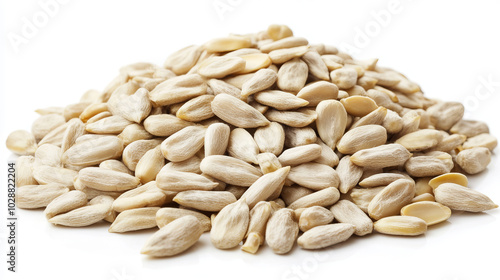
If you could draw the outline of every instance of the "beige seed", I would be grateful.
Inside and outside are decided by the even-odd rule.
[[[140,181],[137,177],[121,172],[112,170],[107,170],[102,168],[96,167],[89,167],[81,170],[78,174],[78,178],[82,184],[88,187],[103,191],[120,191],[129,190],[135,188],[139,185]]]
[[[334,214],[326,208],[319,206],[313,206],[303,210],[300,215],[299,222],[299,227],[302,232],[305,232],[315,227],[324,225],[328,224],[332,222],[334,218]]]
[[[175,74],[180,75],[185,74],[195,65],[199,58],[202,52],[202,48],[196,45],[192,45],[179,50],[170,55],[166,60],[164,64],[164,67],[173,71]]]
[[[192,99],[185,103],[177,110],[176,115],[179,118],[186,121],[194,122],[198,122],[213,117],[214,115],[211,108],[211,103],[215,97],[211,95],[203,95]]]
[[[322,101],[317,105],[316,110],[318,116],[316,121],[316,125],[318,133],[322,141],[330,147],[330,148],[335,149],[337,143],[341,138],[346,128],[347,122],[347,115],[346,111],[343,106],[339,101],[333,100],[326,100]]]
[[[282,153],[285,140],[285,132],[282,125],[272,121],[269,125],[257,128],[254,134],[255,141],[261,153],[272,153],[277,156]]]
[[[348,193],[351,189],[357,185],[360,179],[363,174],[363,168],[356,165],[350,160],[350,156],[346,155],[340,161],[336,169],[340,182],[339,188],[340,192],[344,194]]]
[[[67,212],[82,207],[86,205],[88,201],[87,199],[87,195],[83,192],[76,190],[71,191],[61,195],[56,198],[49,203],[44,211],[46,218],[49,219],[59,214]]]
[[[299,246],[305,249],[319,249],[328,247],[345,241],[354,233],[355,229],[353,225],[345,223],[338,223],[336,224],[324,225],[316,227],[304,233],[297,241]]]
[[[205,135],[204,146],[205,156],[207,157],[213,155],[223,155],[225,152],[228,145],[230,133],[230,129],[228,125],[220,123],[215,123],[210,125],[209,125],[206,131]]]
[[[43,115],[41,116],[33,122],[31,130],[33,135],[37,141],[39,141],[45,137],[49,132],[62,125],[66,122],[65,118],[62,116],[58,114],[46,114],[48,115]]]
[[[225,56],[221,57],[212,57],[208,59],[201,63],[197,73],[207,78],[223,78],[231,74],[240,72],[244,72],[246,66],[246,62],[243,58],[239,57],[228,57]]]
[[[199,157],[195,156],[192,157],[186,160],[178,162],[170,162],[165,165],[162,169],[177,170],[175,171],[189,172],[199,174],[201,174],[200,166],[201,160]]]
[[[112,206],[114,211],[121,212],[126,210],[138,208],[149,207],[161,206],[165,203],[171,201],[173,197],[177,193],[164,192],[157,188],[155,181],[152,181],[136,188],[125,192],[116,198]],[[166,193],[169,193],[168,198]]]
[[[212,53],[219,52],[224,52],[231,51],[244,48],[247,48],[251,46],[251,41],[247,38],[236,36],[232,36],[228,37],[220,38],[213,39],[205,44],[204,47],[205,50]]]
[[[184,209],[169,207],[164,208],[160,208],[156,213],[156,223],[160,229],[161,228],[167,225],[177,219],[183,217],[190,215],[196,217],[199,221],[201,225],[204,232],[210,231],[211,227],[211,223],[210,218],[203,214],[196,211]]]
[[[377,104],[371,98],[364,96],[351,96],[341,100],[342,105],[344,106],[346,111],[351,115],[359,117],[361,117],[365,116],[378,108]]]
[[[127,96],[120,100],[115,102],[108,102],[108,107],[110,112],[114,115],[120,116],[132,122],[141,123],[149,114],[151,112],[152,106],[148,96],[149,92],[147,89],[139,88],[134,94]]]
[[[437,152],[429,152],[425,154],[411,157],[405,164],[405,168],[409,175],[416,177],[438,176],[450,172],[454,165],[451,155],[447,153],[441,152],[435,151]]]
[[[309,106],[314,106],[318,105],[321,101],[331,99],[336,99],[338,95],[338,87],[334,84],[324,81],[317,81],[319,82],[314,82],[307,85],[303,88],[297,93],[297,97],[307,100],[309,102]]]
[[[104,118],[92,123],[87,123],[85,127],[86,131],[96,134],[118,134],[122,132],[128,125],[133,124],[130,121],[120,116],[110,116],[105,118]]]
[[[471,212],[480,212],[490,210],[499,207],[490,198],[483,194],[477,191],[457,184],[451,183],[443,183],[437,187],[434,191],[436,201],[454,210],[466,211]]]
[[[34,135],[24,130],[16,130],[9,134],[6,141],[6,146],[10,151],[19,155],[34,155],[37,148],[36,140]]]
[[[493,136],[487,133],[483,133],[467,139],[467,141],[463,144],[463,148],[466,149],[470,149],[479,147],[483,147],[488,148],[491,152],[497,145],[497,139]]]
[[[250,186],[262,175],[261,171],[253,166],[241,160],[232,157],[220,155],[214,155],[203,158],[200,167],[202,172],[210,176],[229,184],[240,186]]]
[[[233,87],[238,89],[238,90],[242,89],[243,84],[250,80],[256,74],[254,73],[247,73],[249,74],[233,75],[223,79],[223,82],[232,86]],[[241,93],[241,92],[236,96],[237,95],[233,95],[238,98],[242,98]]]
[[[285,38],[293,36],[293,32],[292,31],[288,26],[284,25],[281,25],[273,24],[269,26],[267,30],[267,35],[268,33],[269,37],[275,41]]]
[[[37,185],[38,183],[33,176],[33,171],[35,160],[36,159],[32,156],[20,156],[16,161],[15,183],[16,187],[19,187],[27,185]]]
[[[299,92],[304,86],[306,82],[308,75],[308,67],[306,63],[299,59],[295,58],[282,64],[277,74],[277,84],[278,88],[284,91],[293,92]]]
[[[169,136],[177,132],[186,127],[194,125],[193,123],[185,121],[180,119],[175,116],[168,114],[162,114],[158,115],[151,115],[144,120],[144,127],[146,131],[153,135],[158,136]]]
[[[62,107],[55,107],[51,106],[53,107],[49,107],[37,109],[34,111],[40,115],[52,114],[56,114],[63,115],[64,108]]]
[[[428,185],[434,189],[435,189],[440,185],[444,183],[453,183],[467,187],[468,183],[468,180],[466,176],[460,173],[448,173],[432,178],[429,182],[428,180]]]
[[[334,152],[334,150],[325,144],[321,139],[317,139],[316,143],[321,146],[321,155],[315,161],[314,159],[315,162],[327,165],[333,167],[338,165],[339,161],[338,155]]]
[[[284,201],[287,205],[289,205],[300,198],[310,194],[314,192],[313,191],[307,188],[302,187],[298,185],[293,185],[289,186],[284,186],[281,192],[280,196]]]
[[[254,108],[243,101],[235,97],[231,96],[227,94],[218,94],[214,99],[211,104],[212,110],[216,116],[229,123],[238,127],[245,128],[251,128],[268,125],[269,121],[258,111]]]
[[[368,125],[383,125],[383,123],[387,114],[387,109],[383,107],[378,107],[377,109],[355,121],[350,127],[351,130],[358,127]]]
[[[340,183],[339,177],[336,171],[332,167],[325,165],[317,163],[305,163],[292,167],[288,176],[288,179],[302,186],[315,190],[321,190],[326,188],[331,187],[337,188]]]
[[[160,208],[158,207],[149,207],[145,208],[142,208],[126,210],[120,213],[116,218],[109,228],[108,231],[112,233],[120,233],[134,231],[156,227],[156,214]]]
[[[211,190],[217,187],[218,183],[211,180],[201,175],[193,173],[164,169],[162,169],[156,177],[156,181],[157,187],[165,191],[180,192],[190,190]]]
[[[203,211],[216,212],[220,211],[226,206],[232,203],[237,202],[235,196],[231,193],[227,191],[211,191],[193,190],[180,192],[176,195],[173,200],[174,201],[181,205]]]
[[[39,184],[57,184],[65,187],[72,188],[73,186],[73,182],[74,178],[78,175],[78,172],[70,169],[60,167],[44,166],[39,166],[35,165],[33,172],[33,176]]]
[[[374,223],[374,228],[377,232],[390,235],[415,236],[423,234],[427,231],[427,225],[425,221],[420,218],[411,216],[392,216],[390,217],[385,217]]]
[[[451,215],[451,209],[441,204],[436,202],[426,201],[421,201],[410,204],[406,206],[401,209],[401,216],[412,216],[420,218],[424,220],[427,224],[429,226],[446,221]]]
[[[237,73],[242,74],[251,73],[261,69],[265,69],[266,67],[270,66],[272,62],[270,57],[268,54],[258,53],[251,53],[253,54],[249,54],[241,55],[240,58],[244,59],[246,63],[244,69]]]
[[[161,151],[165,157],[167,159],[174,162],[178,162],[186,160],[190,158],[196,154],[203,146],[206,128],[198,126],[190,126],[184,128],[170,136],[166,140],[161,143]]]
[[[432,129],[422,129],[405,135],[398,139],[395,143],[401,144],[403,146],[410,152],[414,152],[426,150],[434,147],[438,145],[443,139],[443,134],[436,130]]]
[[[70,191],[68,188],[57,184],[47,184],[45,185],[27,185],[20,187],[16,189],[16,204],[18,208],[25,209],[34,209],[38,208],[45,207],[56,198]]]
[[[469,174],[476,174],[481,172],[485,170],[491,161],[491,152],[487,148],[481,147],[476,147],[478,148],[473,148],[465,150],[459,152],[456,158],[457,163],[463,170]]]
[[[408,179],[412,177],[397,173],[378,173],[380,174],[375,174],[363,179],[360,183],[359,181],[359,186],[367,188],[369,188],[381,186],[386,186],[395,181],[399,179]]]
[[[279,162],[284,166],[292,166],[313,161],[321,156],[322,149],[320,145],[316,144],[309,144],[303,145],[285,150],[278,158]]]
[[[257,156],[259,152],[259,148],[253,138],[251,134],[246,130],[242,128],[236,128],[230,132],[229,142],[227,147],[227,151],[230,156],[240,159],[246,162],[251,163],[257,164]]]
[[[58,167],[62,167],[61,158],[62,153],[61,152],[61,148],[57,146],[50,144],[45,144],[38,147],[35,153],[35,163],[34,161],[35,166],[45,166]]]
[[[260,235],[259,245],[263,244],[264,240],[265,232],[267,223],[272,213],[271,203],[266,201],[261,201],[256,204],[250,211],[250,217],[249,224],[247,232],[246,237],[250,236],[251,233],[256,233]]]
[[[451,127],[461,120],[464,114],[464,107],[461,103],[455,102],[441,102],[434,105],[427,109],[427,111],[431,117],[431,121],[436,128],[437,129],[448,131]]]
[[[203,232],[200,222],[193,216],[189,215],[175,220],[155,233],[146,243],[141,250],[141,254],[145,254],[154,257],[163,257],[176,255],[185,251],[195,244],[199,239]]]
[[[278,110],[288,110],[297,109],[301,107],[308,106],[309,102],[298,97],[293,94],[277,90],[265,90],[267,91],[262,91],[254,94],[254,99],[261,104],[269,106],[274,108]]]
[[[413,198],[411,202],[413,203],[417,202],[426,201],[435,202],[435,199],[433,195],[429,193],[424,193],[420,195],[417,195]]]
[[[157,147],[162,143],[160,139],[152,139],[148,140],[141,140],[135,141],[131,143],[123,150],[122,159],[123,162],[130,170],[135,171],[137,165],[139,161],[143,156],[146,152]]]
[[[86,133],[85,126],[81,120],[76,118],[68,121],[66,129],[63,135],[61,146],[61,152],[63,153],[67,150],[72,146],[73,146],[78,138]]]
[[[461,120],[455,124],[450,130],[450,133],[465,135],[465,136],[470,138],[484,133],[489,133],[489,129],[487,124],[481,121],[465,120]]]
[[[211,79],[207,81],[209,88],[213,93],[214,96],[221,94],[221,93],[228,94],[239,99],[243,99],[242,96],[242,90],[239,88],[222,80],[216,79]],[[245,75],[240,75],[243,76],[247,76]],[[209,93],[208,90],[207,93]],[[250,74],[253,75],[255,74]],[[227,78],[230,79],[232,78]]]
[[[269,88],[276,82],[277,78],[277,73],[269,69],[260,69],[247,81],[242,85],[241,92],[241,97],[245,98],[253,94]]]
[[[270,58],[274,64],[281,64],[286,62],[292,59],[301,57],[309,50],[309,46],[301,46],[297,47],[289,48],[274,50],[269,53]]]
[[[368,212],[371,218],[378,220],[382,218],[390,216],[399,214],[402,207],[410,203],[415,193],[415,186],[414,182],[406,179],[399,179],[390,184],[381,191],[373,198],[369,204],[368,208]]]
[[[390,87],[397,85],[401,80],[401,78],[394,74],[390,72],[383,72],[383,73],[372,71],[365,71],[365,76],[377,79],[377,84],[381,86]]]
[[[386,110],[386,115],[382,123],[382,126],[386,129],[388,133],[393,134],[399,133],[403,128],[403,119],[395,112],[391,110]],[[380,106],[379,109],[381,108]]]
[[[153,138],[153,135],[150,134],[144,127],[144,126],[137,124],[131,124],[126,127],[118,136],[118,138],[122,140],[125,146],[126,146],[131,143],[138,140],[145,140]]]
[[[248,188],[240,199],[245,200],[251,210],[258,202],[267,200],[272,194],[282,188],[286,178],[290,171],[290,167],[284,167],[272,172],[266,174],[262,176],[257,180]]]
[[[62,161],[67,164],[79,166],[89,166],[101,163],[103,161],[109,159],[117,158],[121,156],[123,149],[123,142],[118,137],[112,136],[103,136],[101,137],[76,143],[63,154]]]
[[[293,127],[285,127],[285,147],[295,147],[303,145],[312,144],[318,141],[315,130],[310,127],[303,127],[299,128]]]
[[[449,136],[445,136],[443,133],[444,138],[443,139],[440,143],[430,150],[431,151],[438,151],[449,152],[456,149],[466,141],[466,136],[457,134],[453,134]]]
[[[54,216],[53,218],[49,219],[49,222],[56,225],[61,225],[71,227],[83,227],[91,225],[103,220],[111,213],[112,209],[113,198],[109,196],[97,196],[90,201],[88,205],[80,208],[75,209],[66,213]]]
[[[328,187],[328,188],[318,191],[312,193],[304,196],[296,200],[287,207],[294,210],[300,208],[305,208],[313,206],[319,206],[328,207],[332,205],[339,200],[340,194],[337,188],[332,187]]]
[[[373,148],[385,144],[387,141],[387,133],[386,129],[382,126],[378,125],[364,125],[350,130],[344,134],[338,143],[337,148],[341,153],[346,154],[353,154],[361,150],[366,149]]]
[[[350,197],[355,204],[362,210],[366,213],[368,213],[368,208],[369,204],[374,197],[386,187],[382,186],[381,187],[367,188],[354,188],[351,190]]]
[[[411,156],[411,155],[406,148],[399,144],[385,144],[377,147],[366,149],[361,150],[353,154],[350,159],[355,164],[362,167],[369,168],[381,168],[401,165],[405,163]]]
[[[116,160],[105,160],[99,164],[99,167],[104,169],[113,170],[121,172],[128,174],[133,175],[133,172],[129,169],[126,166],[122,161]]]
[[[163,155],[159,146],[146,152],[140,159],[137,163],[135,170],[135,176],[140,179],[143,184],[147,183],[154,180],[158,174],[165,164],[165,159]]]
[[[279,123],[293,127],[304,127],[310,124],[315,121],[317,117],[317,113],[313,110],[303,108],[296,111],[280,111],[272,109],[268,111],[265,115],[270,121],[279,122]]]
[[[348,200],[340,200],[329,209],[333,214],[338,222],[351,224],[355,226],[355,230],[354,234],[359,236],[363,236],[372,233],[373,227],[373,222],[357,205],[352,202]]]
[[[270,218],[267,225],[266,230],[266,242],[273,252],[277,254],[286,254],[292,249],[296,239],[299,231],[299,227],[297,222],[294,217],[294,212],[289,209],[283,208],[273,213]]]
[[[260,50],[265,53],[268,53],[274,50],[304,46],[308,45],[308,41],[304,38],[300,37],[289,37],[265,44],[260,47]]]
[[[149,93],[149,97],[155,106],[162,106],[169,105],[185,101],[204,94],[207,92],[207,85],[200,75],[196,74],[190,74],[172,78],[167,80],[163,82],[157,86]]]
[[[244,199],[243,199],[226,206],[219,212],[213,221],[210,233],[210,240],[215,247],[219,249],[228,249],[236,247],[244,238],[248,228],[250,217],[250,210]]]
[[[270,173],[282,168],[282,166],[278,159],[274,154],[270,153],[260,153],[257,157],[257,161],[262,172],[264,174]]]
[[[342,69],[337,69],[332,71],[330,74],[332,82],[337,85],[339,89],[348,89],[352,87],[356,84],[358,76],[356,70],[349,68],[340,68]]]

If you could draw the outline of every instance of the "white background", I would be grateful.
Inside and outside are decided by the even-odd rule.
[[[37,108],[75,103],[83,92],[92,88],[101,89],[116,75],[119,66],[138,61],[146,61],[162,64],[167,55],[186,45],[201,44],[211,38],[224,36],[229,33],[248,33],[266,29],[270,23],[288,24],[297,35],[307,37],[312,44],[321,42],[336,45],[351,45],[355,56],[361,58],[380,57],[379,64],[395,68],[419,83],[429,97],[466,102],[468,118],[487,121],[493,134],[499,136],[500,51],[498,1],[391,1],[301,1],[210,0],[190,1],[66,1],[34,32],[19,45],[12,44],[10,39],[15,34],[21,37],[25,19],[31,22],[44,11],[36,0],[10,1],[1,0],[1,74],[1,148],[3,165],[9,156],[3,144],[9,132],[20,128],[29,130]],[[412,238],[384,236],[377,234],[362,238],[353,238],[347,242],[318,252],[304,251],[297,247],[287,256],[274,255],[267,246],[254,256],[237,250],[219,251],[212,247],[206,234],[194,248],[176,258],[150,259],[138,253],[142,245],[154,231],[128,234],[109,234],[105,224],[82,229],[58,228],[47,223],[41,211],[18,210],[18,272],[5,274],[1,279],[104,279],[108,280],[157,279],[264,279],[421,279],[457,280],[470,279],[500,279],[498,256],[500,245],[500,209],[478,214],[457,213],[446,223],[432,227],[424,236]],[[495,154],[488,170],[470,179],[470,186],[489,195],[495,202],[500,203],[500,189],[498,183],[499,160]],[[6,168],[4,164],[1,181],[0,271],[6,272],[5,224]],[[376,21],[382,14],[391,15],[382,21]]]

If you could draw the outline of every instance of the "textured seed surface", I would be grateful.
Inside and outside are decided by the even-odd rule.
[[[269,122],[264,115],[251,106],[237,98],[227,94],[218,94],[214,99],[211,104],[212,110],[216,116],[229,123],[235,126],[243,128],[253,128],[269,124]]]
[[[149,207],[147,208],[142,208],[126,210],[119,214],[111,225],[108,231],[114,233],[118,233],[134,231],[156,227],[156,213],[161,208],[157,207]]]
[[[215,247],[221,249],[229,249],[237,246],[243,239],[247,231],[250,219],[250,215],[249,208],[244,199],[228,205],[219,212],[213,221],[210,233],[210,240]]]
[[[285,254],[289,252],[292,248],[295,243],[299,230],[299,226],[297,222],[294,217],[294,213],[291,209],[283,208],[273,213],[270,218],[267,225],[266,230],[266,242],[273,252],[277,254]]]
[[[189,216],[182,217],[162,228],[153,235],[145,244],[141,250],[141,253],[155,257],[163,257],[176,255],[183,252],[195,244],[199,239],[203,232],[200,222],[193,216],[187,215]]]
[[[340,200],[331,207],[330,210],[333,214],[336,220],[341,223],[346,223],[351,224],[355,226],[355,230],[354,234],[359,236],[363,236],[372,233],[373,227],[373,222],[357,205],[352,202],[348,200]]]
[[[477,191],[457,184],[451,183],[445,183],[438,186],[434,191],[436,201],[454,210],[458,210],[472,212],[480,212],[490,210],[499,207],[490,198],[483,194]]]
[[[186,216],[190,215],[196,217],[199,221],[201,225],[204,232],[210,231],[211,227],[211,222],[209,217],[203,214],[196,211],[184,209],[169,207],[165,207],[159,209],[156,213],[156,225],[161,228],[167,225],[177,219]]]
[[[366,149],[361,150],[353,154],[350,159],[355,164],[362,167],[369,168],[381,168],[400,165],[404,164],[411,156],[411,154],[406,148],[399,144],[385,144],[377,147]]]
[[[372,148],[385,144],[387,140],[387,131],[383,126],[379,125],[364,125],[350,130],[343,135],[338,144],[337,148],[341,153],[346,154],[353,154],[361,150],[365,149]]]
[[[338,223],[334,224],[319,226],[314,228],[306,232],[300,237],[298,238],[297,242],[299,246],[305,249],[317,249],[324,248],[346,241],[355,231],[355,226],[351,224],[345,223]]]
[[[401,208],[410,203],[415,193],[415,185],[412,181],[405,179],[399,179],[390,184],[377,194],[371,201],[368,206],[368,212],[371,218],[378,220],[382,218],[394,215],[399,214]]]
[[[299,222],[299,227],[302,232],[305,232],[317,226],[325,225],[331,223],[334,218],[334,214],[330,211],[324,207],[318,206],[313,206],[303,210],[300,215]]]

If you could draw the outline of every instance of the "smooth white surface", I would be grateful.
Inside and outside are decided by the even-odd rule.
[[[478,1],[465,3],[457,1],[395,1],[345,1],[281,1],[219,0],[177,1],[67,1],[16,53],[9,39],[11,33],[21,34],[24,18],[31,19],[42,10],[37,0],[9,1],[1,0],[1,37],[2,67],[0,71],[1,101],[1,175],[0,270],[5,279],[109,279],[121,280],[144,279],[435,279],[443,280],[500,279],[498,268],[498,252],[500,248],[500,209],[478,214],[455,213],[448,222],[433,227],[423,236],[412,238],[384,236],[377,234],[362,238],[355,237],[345,243],[317,252],[306,251],[296,247],[291,254],[284,256],[274,255],[268,247],[263,247],[255,257],[237,250],[220,251],[211,246],[207,233],[194,248],[176,258],[150,259],[139,254],[141,246],[154,231],[126,234],[109,234],[105,223],[88,228],[78,229],[55,227],[47,223],[41,211],[18,210],[18,273],[6,273],[5,263],[6,159],[10,154],[4,147],[6,137],[13,129],[28,129],[37,116],[33,111],[37,108],[75,103],[83,92],[92,88],[101,89],[116,75],[119,66],[138,61],[145,61],[162,64],[168,54],[188,44],[201,44],[210,38],[224,36],[230,32],[243,33],[261,31],[272,23],[288,24],[298,36],[307,37],[311,43],[348,44],[356,46],[356,58],[380,57],[379,64],[399,70],[421,85],[427,96],[470,103],[466,112],[469,118],[487,121],[493,134],[499,136],[500,51],[498,1]],[[487,171],[470,179],[470,186],[485,193],[499,204],[499,156],[495,155]],[[374,24],[375,15],[394,9],[387,7],[397,7],[397,12],[382,24]],[[372,30],[363,43],[356,43],[360,30]],[[213,4],[232,8],[219,16]],[[482,80],[493,80],[489,88],[484,87]]]

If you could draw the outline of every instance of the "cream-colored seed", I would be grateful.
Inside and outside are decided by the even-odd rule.
[[[149,207],[162,206],[164,203],[171,202],[173,198],[176,194],[175,192],[164,192],[157,187],[155,181],[152,181],[143,185],[125,192],[117,197],[112,206],[114,211],[121,212],[126,210],[138,208]]]
[[[470,149],[474,148],[483,147],[488,148],[491,152],[497,145],[497,138],[487,133],[483,133],[467,139],[463,145],[464,150],[465,149]]]
[[[330,210],[333,214],[338,222],[351,224],[355,226],[355,230],[354,234],[359,236],[363,236],[372,233],[373,227],[373,222],[357,205],[352,202],[348,200],[340,200],[331,207]]]
[[[203,146],[206,128],[199,126],[190,126],[184,128],[170,136],[165,140],[161,144],[161,151],[166,159],[174,162],[178,162],[186,160],[190,158],[196,154]]]
[[[398,214],[400,213],[401,208],[410,203],[414,196],[415,192],[415,185],[412,181],[405,179],[399,179],[390,184],[381,191],[375,195],[368,205],[368,212],[371,218],[378,220],[382,218]]]
[[[288,175],[288,179],[302,186],[309,188],[313,190],[321,190],[330,187],[338,188],[340,181],[338,174],[332,167],[325,165],[317,163],[305,163],[292,167]]]
[[[205,156],[207,157],[213,155],[223,155],[227,148],[229,140],[230,134],[230,129],[228,125],[220,123],[216,123],[208,126],[205,134],[204,145]]]
[[[420,218],[411,216],[392,216],[390,217],[385,217],[374,223],[374,228],[377,232],[390,235],[415,236],[423,234],[427,231],[427,225],[425,221]]]
[[[226,183],[239,186],[250,186],[262,175],[261,171],[255,167],[241,160],[232,157],[220,155],[212,155],[204,158],[201,162],[200,167],[202,172]]]
[[[285,140],[285,132],[282,125],[276,122],[271,122],[269,125],[257,128],[254,134],[254,138],[259,148],[260,152],[265,153],[272,153],[278,156],[282,153]]]
[[[371,98],[364,96],[350,96],[350,97],[342,99],[341,102],[344,107],[349,114],[354,116],[361,117],[365,116],[378,108],[377,104]]]
[[[410,204],[406,206],[401,209],[401,216],[412,216],[417,217],[422,219],[426,222],[428,226],[443,222],[447,220],[451,215],[451,209],[441,204],[436,202],[426,201],[420,201],[422,202],[417,202]]]
[[[228,249],[236,247],[244,238],[247,231],[250,219],[250,210],[244,199],[243,199],[226,206],[219,212],[213,221],[210,233],[210,240],[215,247],[221,249]]]
[[[231,193],[227,191],[214,191],[192,190],[179,192],[173,199],[173,201],[181,205],[203,211],[216,212],[221,210],[228,205],[232,203],[237,202],[235,196]]]
[[[340,193],[337,188],[330,187],[325,189],[318,191],[312,193],[301,197],[296,200],[287,207],[291,209],[305,208],[313,206],[320,206],[327,207],[332,205],[340,199]]]
[[[362,167],[369,168],[382,168],[386,167],[402,165],[411,157],[411,153],[405,148],[399,144],[386,144],[377,147],[366,149],[361,150],[353,154],[350,159],[355,164]]]
[[[460,173],[448,173],[432,178],[429,182],[428,180],[428,185],[434,189],[435,189],[440,185],[444,183],[453,183],[467,187],[468,183],[468,180],[466,176]]]
[[[260,69],[247,81],[242,85],[241,92],[241,96],[245,98],[253,94],[269,88],[276,82],[277,78],[277,73],[269,69]]]
[[[337,146],[337,148],[341,153],[346,154],[353,154],[361,150],[365,149],[372,148],[385,144],[387,141],[387,131],[383,126],[379,125],[364,125],[350,130],[342,136]]]
[[[17,130],[9,134],[6,141],[6,145],[9,150],[19,155],[34,155],[37,148],[37,145],[35,137],[27,131],[21,130]]]
[[[345,223],[338,223],[334,224],[318,226],[306,232],[300,237],[298,238],[297,242],[299,246],[305,249],[317,249],[324,248],[346,241],[355,231],[355,226],[351,224]]]
[[[302,232],[305,232],[315,227],[328,224],[332,222],[334,218],[334,214],[330,211],[324,207],[318,206],[313,206],[303,210],[300,214],[299,220],[299,227]]]
[[[230,156],[237,158],[249,163],[257,164],[257,156],[259,152],[259,148],[253,138],[251,134],[246,130],[242,128],[236,128],[230,132],[229,141],[227,148],[227,151]]]
[[[251,106],[245,102],[237,98],[227,94],[218,94],[214,99],[211,104],[212,110],[216,116],[229,123],[235,126],[243,128],[253,128],[268,125],[269,121],[261,113]]]
[[[357,185],[360,179],[363,174],[363,168],[360,167],[352,163],[350,156],[346,155],[340,161],[336,169],[338,175],[340,180],[339,191],[344,194],[348,193],[351,189]]]
[[[266,242],[273,252],[277,254],[285,254],[289,252],[292,248],[295,243],[299,231],[299,227],[297,222],[294,217],[294,213],[292,209],[283,208],[273,213],[270,218],[267,225],[266,230]]]
[[[211,222],[209,217],[203,214],[196,211],[184,209],[169,207],[161,208],[156,212],[156,225],[161,228],[167,225],[177,219],[186,216],[191,215],[197,218],[201,225],[204,232],[210,231],[211,227]]]
[[[150,207],[146,208],[142,208],[126,210],[120,213],[116,218],[109,228],[108,231],[112,233],[120,233],[134,231],[156,227],[156,213],[161,208],[157,207]]]
[[[17,188],[16,193],[16,203],[17,207],[24,209],[34,209],[38,208],[45,207],[56,198],[70,191],[68,188],[57,184],[47,184],[45,185],[27,185]]]
[[[155,233],[146,243],[141,250],[141,253],[155,257],[173,256],[183,252],[195,244],[199,239],[203,232],[200,222],[193,216],[189,215],[175,220]]]
[[[475,190],[453,183],[443,183],[437,187],[434,191],[436,201],[454,210],[458,210],[472,212],[480,212],[490,210],[499,207],[490,198],[483,194]]]

